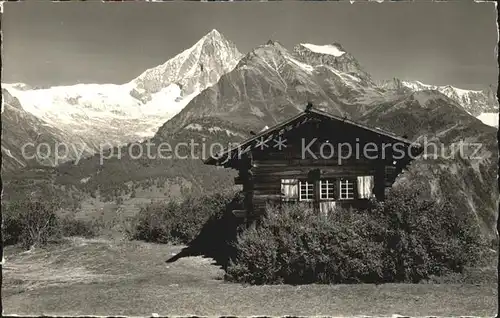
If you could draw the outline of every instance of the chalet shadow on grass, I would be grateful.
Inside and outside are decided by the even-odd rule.
[[[337,206],[359,208],[364,208],[372,197],[383,202],[386,190],[392,186],[396,178],[409,163],[424,150],[421,146],[377,128],[373,128],[315,109],[309,103],[305,111],[244,141],[236,147],[224,150],[221,154],[207,158],[204,163],[238,170],[239,174],[234,183],[243,185],[244,198],[244,210],[234,210],[234,214],[250,222],[263,214],[267,203],[276,205],[291,204],[298,202],[308,203],[315,211],[325,213]]]

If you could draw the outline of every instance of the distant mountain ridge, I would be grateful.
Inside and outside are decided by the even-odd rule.
[[[438,86],[425,84],[419,81],[404,81],[394,78],[391,80],[380,82],[380,86],[387,89],[393,89],[403,91],[437,90],[460,104],[469,113],[475,117],[477,117],[484,113],[499,113],[499,106],[496,92],[491,85],[483,90],[471,90],[461,89],[450,85]]]

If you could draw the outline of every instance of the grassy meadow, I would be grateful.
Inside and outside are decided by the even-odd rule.
[[[181,251],[182,246],[98,238],[94,239],[70,238],[59,244],[25,251],[15,246],[6,247],[2,292],[4,314],[49,315],[126,315],[130,316],[158,314],[163,315],[277,315],[318,315],[341,316],[364,315],[390,316],[394,314],[416,316],[492,316],[496,314],[497,302],[496,268],[486,267],[470,273],[471,283],[445,284],[428,283],[406,284],[299,285],[271,285],[253,286],[226,282],[222,279],[225,272],[210,259],[198,256],[182,258],[173,263],[164,263],[167,259]]]

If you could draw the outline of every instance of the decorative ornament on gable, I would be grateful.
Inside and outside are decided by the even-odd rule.
[[[308,112],[311,110],[312,110],[313,106],[314,105],[310,102],[308,102],[306,106],[306,107],[305,111]]]

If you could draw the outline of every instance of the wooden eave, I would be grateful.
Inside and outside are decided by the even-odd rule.
[[[205,164],[214,165],[222,165],[226,167],[231,166],[231,162],[235,154],[239,153],[241,155],[247,154],[252,149],[259,146],[261,141],[267,142],[271,140],[272,138],[283,134],[315,117],[349,124],[393,141],[401,142],[408,146],[412,146],[413,156],[417,156],[424,150],[421,146],[405,138],[399,137],[392,133],[378,128],[373,128],[339,116],[333,115],[323,111],[312,108],[304,111],[286,120],[243,141],[237,146],[229,148],[223,151],[217,156],[212,156],[203,161]],[[408,163],[412,160],[407,159]]]

